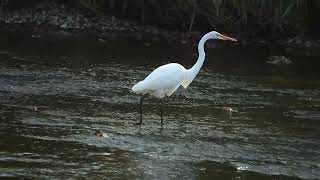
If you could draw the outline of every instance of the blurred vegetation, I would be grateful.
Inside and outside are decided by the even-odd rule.
[[[207,31],[207,30],[216,29],[227,32],[239,32],[251,36],[267,36],[276,37],[285,34],[307,34],[318,35],[319,30],[320,4],[320,0],[160,0],[81,0],[80,2],[83,6],[105,13],[136,20],[143,24],[151,24],[174,29],[179,29],[185,31],[191,31],[195,29]]]
[[[202,31],[206,31],[214,29],[224,32],[242,34],[248,36],[270,37],[275,38],[279,37],[283,35],[288,36],[299,34],[305,34],[319,37],[320,27],[319,19],[320,15],[320,0],[78,0],[54,0],[57,2],[71,4],[77,7],[81,6],[86,8],[98,15],[106,14],[137,21],[142,24],[149,24],[168,29],[173,29],[187,32],[197,30]],[[10,0],[17,3],[22,2],[19,0]]]

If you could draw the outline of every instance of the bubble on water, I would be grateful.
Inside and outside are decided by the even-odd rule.
[[[35,38],[41,38],[41,36],[37,34],[34,34],[30,37]]]
[[[199,170],[201,171],[205,171],[207,169],[205,168],[200,168]]]
[[[246,166],[241,166],[237,167],[237,170],[239,171],[243,171],[248,169],[248,167]]]

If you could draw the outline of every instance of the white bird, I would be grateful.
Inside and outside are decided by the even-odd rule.
[[[215,31],[211,31],[203,36],[200,41],[198,45],[198,53],[199,53],[197,62],[190,69],[186,69],[181,65],[177,63],[171,63],[161,66],[157,68],[143,80],[139,82],[132,87],[132,91],[138,94],[149,94],[157,98],[163,99],[166,96],[171,96],[181,85],[186,89],[196,76],[203,64],[205,59],[205,55],[204,46],[205,42],[210,39],[218,39],[223,40],[238,41],[235,39],[221,34]],[[142,104],[143,96],[141,96],[140,103],[140,124],[142,124]],[[161,103],[161,125],[162,123],[162,114],[163,112]]]

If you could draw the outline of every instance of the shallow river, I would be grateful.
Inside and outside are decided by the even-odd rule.
[[[164,100],[164,125],[160,125],[160,101],[148,96],[144,101],[143,126],[135,125],[139,120],[138,107],[140,98],[131,91],[132,85],[146,76],[153,68],[172,60],[190,67],[196,56],[194,47],[179,46],[175,48],[164,45],[158,45],[128,38],[120,40],[113,36],[108,40],[94,38],[62,37],[55,35],[41,36],[18,32],[2,32],[0,46],[0,177],[58,178],[155,179],[314,179],[320,178],[320,79],[296,75],[297,67],[273,67],[253,61],[237,62],[238,58],[246,59],[245,54],[257,52],[253,50],[244,51],[231,46],[218,55],[209,52],[205,66],[186,91],[181,88],[171,97]],[[98,137],[94,135],[96,129],[105,132],[108,137]],[[225,58],[224,63],[218,62],[218,58]],[[226,109],[231,107],[234,111],[230,114]],[[262,56],[251,56],[252,59],[263,58]],[[233,55],[233,48],[237,55]]]

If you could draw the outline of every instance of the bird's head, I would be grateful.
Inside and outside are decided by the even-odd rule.
[[[214,39],[227,40],[237,42],[237,40],[233,38],[226,36],[228,35],[219,34],[221,33],[214,31],[212,31],[208,33],[209,37],[209,39]]]

